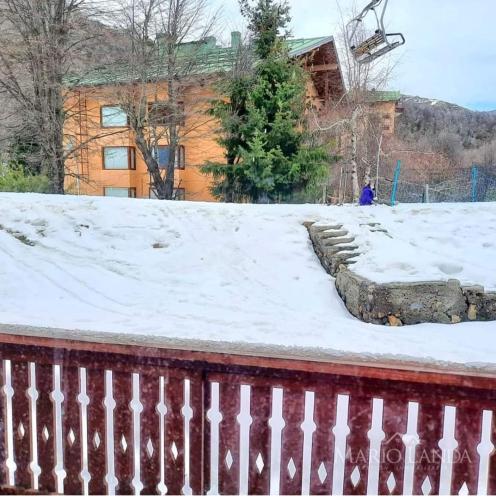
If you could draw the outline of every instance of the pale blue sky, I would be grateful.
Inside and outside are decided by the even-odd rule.
[[[407,39],[407,45],[397,51],[400,61],[395,77],[390,86],[404,93],[445,100],[474,109],[485,110],[496,109],[496,0],[390,0],[386,24],[390,30],[403,32]],[[295,37],[308,37],[336,34],[339,17],[336,0],[288,0],[292,8],[292,31]],[[212,0],[213,4],[223,8],[221,36],[228,38],[230,30],[243,27],[236,0]],[[340,0],[341,9],[346,10],[352,5],[354,0]],[[357,6],[363,6],[370,0],[356,0]]]

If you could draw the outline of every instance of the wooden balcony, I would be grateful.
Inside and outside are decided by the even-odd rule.
[[[0,482],[3,493],[128,494],[204,494],[209,493],[244,494],[351,494],[496,493],[496,413],[496,377],[490,372],[471,373],[459,368],[330,359],[285,353],[242,354],[217,350],[125,345],[123,341],[93,342],[32,336],[20,334],[0,334],[1,373]]]

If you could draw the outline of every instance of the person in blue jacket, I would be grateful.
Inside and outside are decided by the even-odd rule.
[[[374,196],[375,194],[370,182],[363,188],[359,201],[359,204],[362,206],[372,205],[373,204]]]

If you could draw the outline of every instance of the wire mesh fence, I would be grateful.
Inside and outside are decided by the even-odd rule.
[[[394,164],[383,165],[379,176],[372,176],[372,183],[375,189],[376,201],[381,204],[414,203],[463,202],[483,202],[496,201],[496,166],[476,166],[462,167],[443,172],[435,171],[428,172],[417,170],[414,165],[402,164],[401,161]],[[346,168],[339,168],[331,176],[327,192],[328,203],[346,203],[353,202],[351,172]]]

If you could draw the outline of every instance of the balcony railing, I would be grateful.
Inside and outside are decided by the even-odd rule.
[[[496,378],[490,374],[439,372],[408,368],[264,357],[83,342],[0,334],[1,377],[0,480],[1,492],[29,492],[147,494],[239,494],[309,494],[496,493]]]

